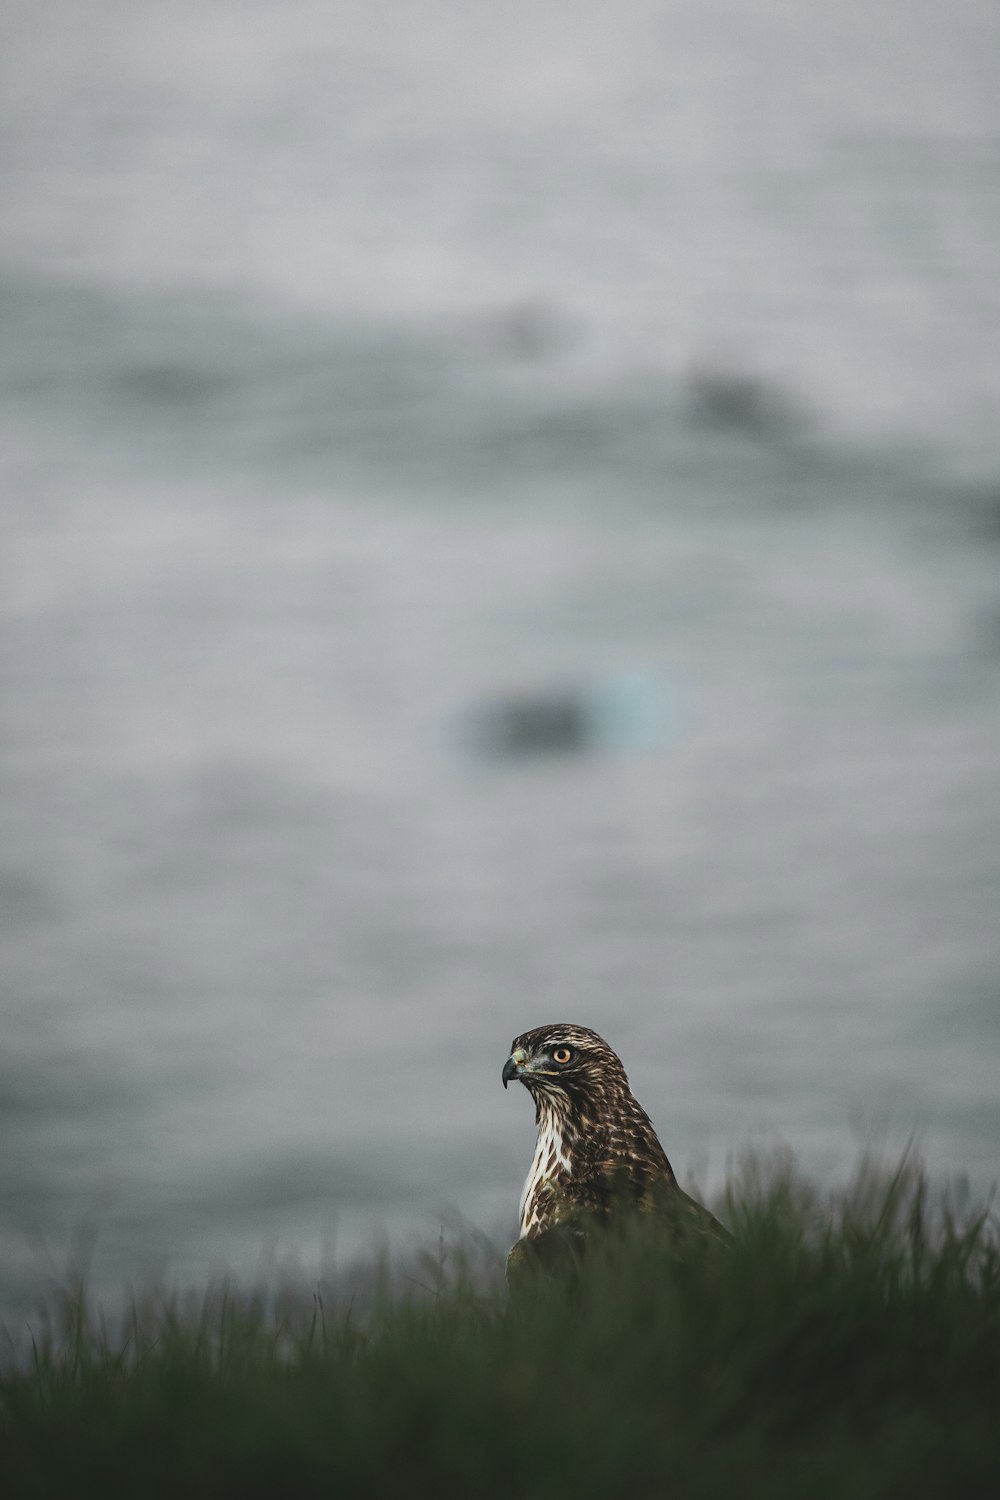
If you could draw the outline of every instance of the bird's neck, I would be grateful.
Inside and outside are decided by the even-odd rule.
[[[631,1097],[626,1090],[610,1087],[597,1102],[579,1094],[572,1097],[561,1089],[535,1095],[536,1120],[539,1136],[545,1131],[556,1132],[563,1138],[568,1140],[591,1133],[597,1124],[612,1125],[624,1119],[629,1114],[628,1107]]]
[[[532,1162],[525,1182],[520,1204],[520,1238],[538,1233],[548,1216],[547,1204],[559,1183],[568,1180],[572,1173],[571,1143],[575,1133],[570,1100],[561,1091],[536,1097],[537,1136]]]
[[[572,1100],[561,1087],[535,1093],[535,1116],[538,1129],[554,1127],[562,1130],[571,1117],[573,1110]]]

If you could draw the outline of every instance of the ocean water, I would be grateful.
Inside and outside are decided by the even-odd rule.
[[[990,1186],[1000,1140],[1000,104],[994,78],[1000,20],[989,4],[795,7],[755,3],[465,6],[76,2],[6,7],[0,51],[0,611],[0,904],[4,963],[0,1048],[0,1303],[11,1326],[82,1256],[99,1288],[159,1275],[185,1282],[291,1255],[308,1269],[389,1238],[407,1244],[455,1213],[502,1239],[511,1232],[534,1129],[528,1098],[499,1088],[510,1037],[549,1018],[594,1024],[618,1049],[676,1167],[711,1192],[744,1148],[784,1142],[831,1181],[870,1143],[898,1151],[912,1132],[935,1172]]]

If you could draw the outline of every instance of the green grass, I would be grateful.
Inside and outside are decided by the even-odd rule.
[[[680,1261],[634,1228],[601,1245],[573,1285],[539,1282],[512,1304],[502,1286],[429,1262],[429,1289],[381,1287],[362,1318],[353,1305],[290,1292],[266,1297],[221,1290],[186,1303],[153,1295],[134,1306],[121,1330],[104,1332],[79,1295],[57,1308],[27,1360],[0,1377],[0,1490],[5,1496],[342,1497],[483,1496],[572,1497],[790,1497],[994,1497],[1000,1493],[1000,1251],[988,1217],[932,1212],[922,1175],[908,1163],[888,1179],[863,1170],[851,1191],[826,1202],[780,1162],[768,1170],[743,1168],[722,1211],[736,1237],[732,1247],[710,1245]]]

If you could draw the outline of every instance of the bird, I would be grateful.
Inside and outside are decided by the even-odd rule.
[[[540,1265],[550,1270],[561,1262],[577,1261],[595,1230],[638,1213],[650,1216],[672,1245],[731,1240],[728,1232],[712,1214],[681,1188],[649,1118],[632,1093],[621,1059],[595,1030],[574,1023],[552,1023],[516,1035],[502,1071],[503,1085],[519,1080],[535,1102],[537,1133],[535,1150],[521,1196],[519,1236],[507,1258],[507,1278],[512,1287],[528,1266]]]

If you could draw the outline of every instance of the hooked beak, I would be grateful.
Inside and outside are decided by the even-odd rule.
[[[517,1080],[520,1076],[521,1068],[525,1060],[525,1054],[519,1050],[509,1057],[505,1063],[502,1072],[502,1081],[505,1089],[510,1081]]]

